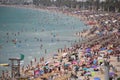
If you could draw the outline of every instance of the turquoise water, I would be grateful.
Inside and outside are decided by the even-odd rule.
[[[76,39],[78,42],[79,38],[74,35],[75,33],[84,29],[87,28],[80,20],[74,17],[63,15],[65,14],[55,13],[54,11],[54,13],[47,11],[41,10],[36,10],[19,8],[5,7],[0,7],[0,63],[9,63],[9,60],[7,59],[14,57],[20,57],[20,54],[24,54],[25,55],[24,64],[25,65],[30,62],[30,61],[36,57],[39,62],[39,60],[40,57],[44,57],[48,58],[52,56],[52,55],[56,53],[58,48],[63,48],[66,46],[70,46]],[[0,71],[3,69],[8,69],[0,67]],[[15,40],[16,40],[16,44],[12,41]],[[45,48],[47,52],[45,54]]]

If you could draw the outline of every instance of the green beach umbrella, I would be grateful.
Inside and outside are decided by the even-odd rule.
[[[24,59],[24,55],[22,54],[20,54],[20,60],[23,60]]]
[[[101,59],[97,61],[99,62],[99,63],[104,61]]]
[[[95,76],[95,72],[92,71],[91,74],[93,76]]]

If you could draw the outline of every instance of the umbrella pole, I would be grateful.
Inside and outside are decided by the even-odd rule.
[[[104,61],[105,74],[105,80],[109,80],[109,69],[110,67],[108,62],[106,61]]]

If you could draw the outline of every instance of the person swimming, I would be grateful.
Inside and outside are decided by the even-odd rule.
[[[40,37],[40,42],[42,42],[42,39]]]
[[[17,43],[17,39],[13,39],[12,41],[15,45]]]
[[[9,35],[8,31],[6,34],[7,35]]]

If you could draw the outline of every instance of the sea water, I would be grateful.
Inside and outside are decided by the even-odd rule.
[[[79,40],[79,37],[76,37],[74,33],[79,32],[86,28],[87,28],[82,21],[80,21],[80,19],[70,16],[65,15],[57,12],[52,12],[44,10],[37,10],[21,8],[5,7],[0,7],[0,64],[5,63],[10,63],[9,58],[20,57],[20,54],[22,54],[25,56],[23,65],[29,64],[29,62],[35,58],[36,58],[38,62],[41,57],[49,58],[53,56],[53,54],[57,53],[57,49],[66,47],[70,47],[72,43]],[[0,67],[0,74],[3,69],[5,70],[9,68],[6,68]]]

